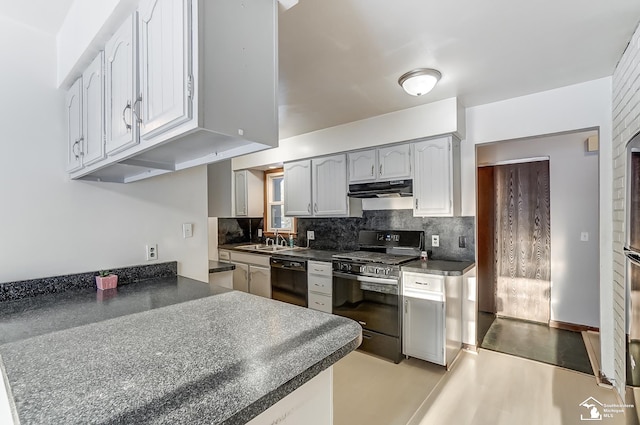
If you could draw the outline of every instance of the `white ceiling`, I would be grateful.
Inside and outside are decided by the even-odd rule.
[[[286,138],[295,135],[455,96],[466,106],[473,106],[559,87],[611,75],[640,19],[640,1],[636,0],[483,0],[301,0],[287,10],[280,8],[280,138]],[[53,34],[58,31],[73,0],[0,0],[0,15]],[[431,67],[443,72],[442,80],[430,94],[417,98],[405,94],[397,83],[400,74],[417,67]]]

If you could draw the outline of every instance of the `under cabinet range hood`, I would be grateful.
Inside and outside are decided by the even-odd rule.
[[[409,197],[413,195],[413,187],[411,178],[406,180],[379,181],[366,183],[350,184],[349,187],[348,196],[354,198],[375,198],[398,197]]]

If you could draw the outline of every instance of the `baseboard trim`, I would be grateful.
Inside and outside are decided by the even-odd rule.
[[[599,328],[595,327],[564,322],[549,320],[549,327],[554,328],[572,331],[578,332],[589,331],[599,332]]]

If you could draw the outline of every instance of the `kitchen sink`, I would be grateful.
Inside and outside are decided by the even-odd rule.
[[[249,245],[244,245],[236,247],[236,249],[251,251],[258,252],[278,252],[283,251],[294,250],[307,249],[303,247],[294,247],[292,248],[288,246],[274,245],[251,244]]]

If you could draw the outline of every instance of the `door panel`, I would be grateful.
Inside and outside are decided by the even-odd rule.
[[[496,294],[495,278],[496,274],[495,237],[495,207],[496,203],[495,194],[494,167],[489,166],[478,168],[477,177],[477,186],[478,190],[477,203],[477,243],[476,247],[477,251],[478,270],[477,274],[478,294],[478,310],[483,312],[496,313],[496,308],[495,304]]]
[[[82,161],[85,166],[97,162],[105,157],[104,144],[103,121],[103,53],[101,52],[84,72],[82,77],[83,111],[83,128],[84,144]]]
[[[549,323],[550,315],[550,224],[549,161],[535,162],[495,166],[496,199],[495,220],[496,240],[496,311],[499,316],[509,317],[545,323]]]
[[[70,172],[78,170],[82,167],[81,154],[82,148],[81,144],[82,132],[82,78],[79,78],[72,86],[67,93],[65,106],[67,115],[67,134],[68,140],[67,171]]]

